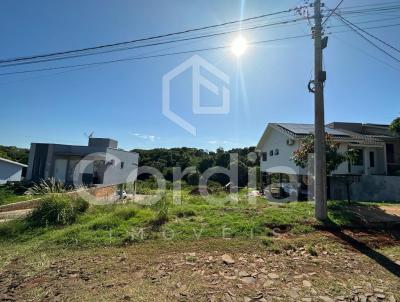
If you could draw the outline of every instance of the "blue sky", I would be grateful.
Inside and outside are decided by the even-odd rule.
[[[238,60],[229,49],[197,53],[230,77],[230,113],[225,115],[193,115],[191,105],[191,73],[185,72],[171,84],[171,106],[174,111],[192,123],[197,128],[197,136],[192,135],[169,120],[162,113],[162,76],[190,57],[195,53],[97,66],[69,71],[53,71],[0,77],[0,144],[28,147],[31,142],[47,142],[73,144],[86,144],[85,133],[94,132],[95,136],[116,138],[124,149],[184,146],[192,146],[211,150],[219,146],[229,148],[255,145],[268,122],[290,122],[313,123],[313,95],[308,92],[306,87],[313,69],[313,39],[301,38],[248,47],[246,53]],[[156,1],[22,1],[3,0],[0,5],[0,35],[3,41],[0,51],[0,59],[86,47],[134,39],[239,19],[287,9],[301,3],[296,0],[274,1],[255,0],[251,1],[213,0],[186,1],[182,0]],[[328,79],[325,87],[326,121],[350,121],[380,123],[388,123],[400,113],[399,103],[400,64],[388,58],[352,32],[333,34],[330,38],[324,61]],[[2,68],[0,72],[83,63],[151,54],[189,50],[230,44],[238,33],[218,37],[89,57],[13,68]],[[257,41],[310,33],[309,23],[305,22],[274,28],[241,32],[248,41]],[[399,48],[400,26],[368,30]],[[350,21],[357,22],[400,16],[397,11],[377,15],[349,16]],[[201,93],[202,104],[216,106],[221,102],[215,95],[203,89]],[[344,0],[342,7],[381,2],[369,1]],[[326,0],[326,5],[333,8],[338,0]],[[219,81],[203,71],[204,75],[218,85]],[[364,25],[394,24],[396,20]],[[330,25],[339,25],[332,18]],[[331,30],[345,30],[340,27]],[[289,14],[288,19],[296,17]]]

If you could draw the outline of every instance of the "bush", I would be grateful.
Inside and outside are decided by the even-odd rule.
[[[31,214],[27,219],[29,225],[33,227],[43,227],[49,225],[68,225],[73,223],[76,219],[78,215],[86,211],[89,206],[88,202],[81,198],[77,198],[66,195],[58,195],[53,195],[45,198],[35,210]]]
[[[38,183],[34,183],[27,191],[26,193],[30,195],[43,195],[51,193],[63,193],[69,191],[70,191],[74,188],[65,185],[54,178],[50,178],[48,179],[41,179]]]
[[[169,205],[165,197],[163,197],[154,207],[157,212],[156,218],[155,219],[151,221],[152,228],[155,230],[158,230],[161,226],[167,222],[168,222],[168,213]]]

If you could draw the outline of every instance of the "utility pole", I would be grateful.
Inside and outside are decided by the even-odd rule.
[[[327,219],[326,180],[326,164],[325,141],[325,130],[324,107],[324,98],[323,94],[324,82],[326,78],[326,74],[323,70],[323,48],[325,48],[327,44],[327,38],[322,39],[322,31],[321,0],[314,0],[314,17],[315,23],[313,31],[315,59],[314,65],[314,86],[315,108],[315,124],[314,153],[315,199],[315,215],[317,219],[322,220]]]

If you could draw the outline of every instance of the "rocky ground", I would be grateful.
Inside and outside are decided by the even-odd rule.
[[[29,251],[1,257],[0,276],[0,301],[184,301],[363,301],[400,301],[400,280],[398,276],[400,264],[400,251],[399,242],[390,237],[350,233],[351,237],[356,239],[370,247],[388,261],[379,263],[330,233],[317,232],[313,234],[291,238],[282,238],[262,242],[258,239],[239,240],[213,239],[197,241],[159,242],[155,241],[123,247],[80,249],[57,249],[42,251]],[[389,263],[392,267],[385,267]]]

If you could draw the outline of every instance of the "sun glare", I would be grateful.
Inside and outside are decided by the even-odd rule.
[[[246,50],[248,45],[246,39],[245,39],[241,36],[239,36],[233,41],[232,46],[231,48],[233,53],[238,57],[240,57]]]

